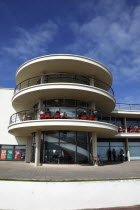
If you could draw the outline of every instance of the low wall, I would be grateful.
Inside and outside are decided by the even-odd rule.
[[[46,209],[53,210],[82,209],[91,208],[112,207],[121,206],[125,206],[140,205],[140,198],[139,194],[140,190],[140,180],[125,180],[123,181],[112,181],[80,182],[33,182],[11,181],[0,181],[0,209],[18,209],[23,210],[30,209],[39,210],[37,209],[46,210]]]

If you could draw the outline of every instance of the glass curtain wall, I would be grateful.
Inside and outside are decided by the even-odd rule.
[[[126,157],[126,152],[125,143],[122,139],[122,141],[115,139],[113,140],[107,139],[105,140],[98,140],[97,144],[97,148],[98,156],[102,159],[106,161],[108,160],[108,151],[111,150],[111,160],[113,160],[113,148],[116,152],[116,161],[120,161],[120,152],[122,149],[125,155],[125,159]]]
[[[47,132],[43,132],[43,136],[41,146],[41,160],[43,163],[62,164],[73,164],[78,163],[85,164],[89,163],[90,151],[90,137],[89,133],[85,132],[67,131],[51,131]]]
[[[79,116],[79,114],[85,111],[87,114],[91,114],[86,112],[90,111],[89,112],[91,111],[86,109],[90,108],[89,107],[89,104],[86,102],[81,101],[77,100],[69,99],[56,99],[52,100],[48,100],[43,102],[43,108],[45,113],[49,108],[49,110],[51,113],[53,117],[55,113],[58,112],[62,113],[66,113],[67,117],[70,118],[75,118]]]

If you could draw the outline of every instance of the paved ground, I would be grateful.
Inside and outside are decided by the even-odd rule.
[[[140,176],[140,161],[134,161],[115,164],[110,164],[102,166],[90,166],[68,165],[48,165],[44,166],[34,167],[34,165],[23,162],[5,161],[0,161],[0,179],[21,179],[42,180],[92,180],[109,179],[130,178],[139,178]]]

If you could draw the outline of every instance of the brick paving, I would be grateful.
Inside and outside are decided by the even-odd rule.
[[[19,179],[28,180],[26,179],[33,180],[95,180],[110,179],[131,178],[140,178],[140,161],[133,161],[115,164],[109,164],[102,166],[92,166],[70,165],[48,165],[36,167],[32,164],[27,163],[23,162],[9,161],[0,161],[0,179]]]

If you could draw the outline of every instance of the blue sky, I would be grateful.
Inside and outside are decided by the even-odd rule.
[[[70,54],[75,54],[89,57],[99,61],[109,68],[113,75],[113,88],[115,92],[115,96],[118,102],[135,103],[140,103],[140,20],[140,0],[50,0],[26,0],[22,1],[12,0],[0,0],[0,24],[1,28],[0,33],[0,74],[0,87],[13,88],[15,87],[15,72],[20,65],[30,59],[40,56],[50,54],[59,54],[63,53]]]

